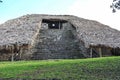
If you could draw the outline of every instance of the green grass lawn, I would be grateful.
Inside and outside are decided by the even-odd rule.
[[[0,62],[0,78],[19,78],[36,79],[43,79],[50,80],[54,79],[62,80],[120,80],[120,56],[116,57],[107,57],[101,58],[83,59],[75,59],[57,60],[48,60],[30,61],[26,61],[8,62]]]

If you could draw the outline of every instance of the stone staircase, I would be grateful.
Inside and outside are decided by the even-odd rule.
[[[33,55],[32,58],[35,59],[59,59],[74,58],[83,58],[83,56],[84,55],[80,54],[81,50],[79,47],[79,43],[77,41],[76,43],[76,38],[72,31],[68,30],[58,29],[41,29],[37,37],[34,45],[32,51]]]

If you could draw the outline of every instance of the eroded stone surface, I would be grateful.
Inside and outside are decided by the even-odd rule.
[[[79,40],[77,40],[76,31],[70,23],[64,23],[62,28],[60,29],[50,29],[46,28],[47,26],[45,27],[43,24],[42,26],[35,42],[35,44],[33,50],[33,59],[54,59],[69,58],[79,58],[83,57],[82,50],[85,50],[83,49],[79,49],[81,48],[80,46],[84,44],[79,45]]]

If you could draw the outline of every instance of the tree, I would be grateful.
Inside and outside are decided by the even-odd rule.
[[[1,3],[4,1],[0,0]]]
[[[112,8],[112,12],[115,13],[117,11],[115,10],[120,10],[120,0],[113,0],[112,4],[109,6]]]

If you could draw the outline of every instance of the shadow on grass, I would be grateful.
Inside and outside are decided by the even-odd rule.
[[[49,79],[20,79],[8,78],[0,78],[0,80],[62,80],[60,79],[55,79],[57,78]]]

